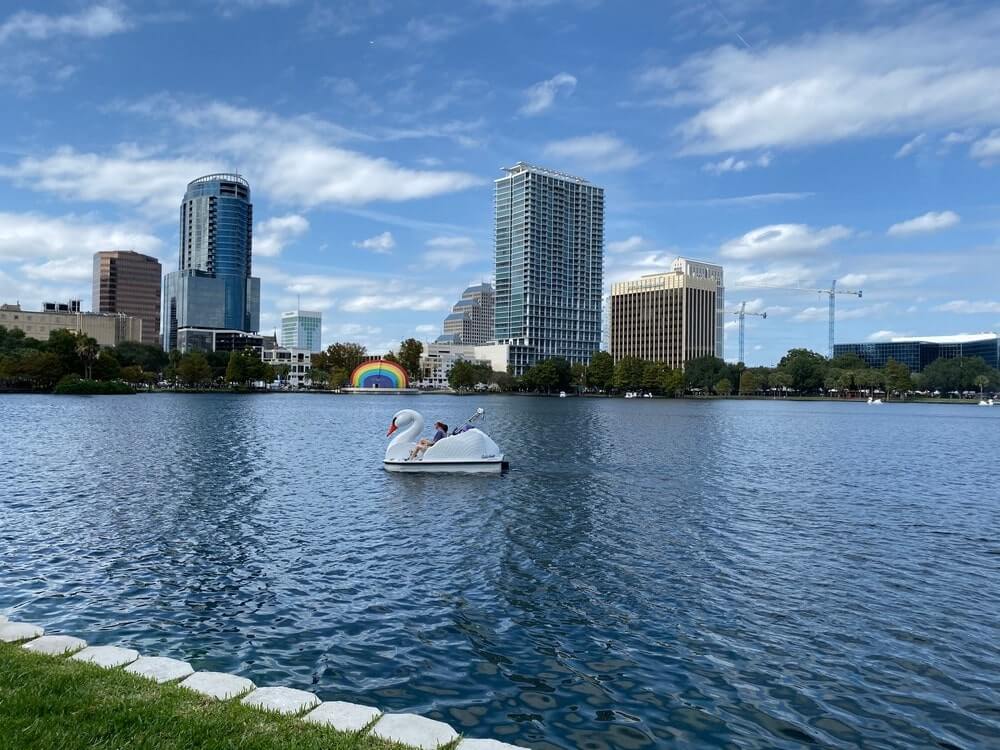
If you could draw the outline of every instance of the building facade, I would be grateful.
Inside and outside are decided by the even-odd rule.
[[[939,358],[980,357],[992,368],[1000,368],[1000,336],[994,332],[970,335],[912,337],[896,337],[887,342],[876,342],[835,344],[834,357],[853,354],[861,358],[871,368],[883,368],[891,358],[905,365],[914,373],[920,372],[928,365]]]
[[[492,285],[486,282],[466,288],[463,292],[460,300],[453,306],[452,311],[445,319],[443,325],[443,333],[437,342],[473,345],[480,345],[492,340],[494,335],[495,305],[495,291]]]
[[[92,309],[99,313],[120,313],[142,319],[142,344],[160,345],[160,327],[162,272],[161,263],[155,258],[132,251],[102,251],[95,253],[93,260],[93,286]]]
[[[716,284],[716,327],[714,356],[720,359],[724,359],[725,351],[724,335],[726,318],[725,303],[724,270],[722,266],[681,257],[674,260],[671,271],[699,279],[712,279]]]
[[[260,280],[252,275],[252,207],[249,184],[242,176],[234,174],[214,174],[201,177],[189,183],[180,208],[180,241],[178,270],[167,274],[163,283],[162,308],[163,346],[167,351],[178,347],[178,330],[185,328],[217,328],[251,333],[259,331]]]
[[[279,340],[281,347],[297,349],[305,349],[311,352],[318,352],[322,351],[321,341],[322,313],[317,311],[296,310],[282,313]]]
[[[101,347],[113,347],[125,341],[141,342],[143,332],[143,322],[140,318],[117,314],[88,313],[79,311],[79,303],[75,300],[68,305],[46,303],[46,308],[57,308],[38,311],[23,311],[19,304],[0,304],[0,325],[12,330],[22,330],[28,337],[46,341],[53,330],[66,330],[93,337]]]
[[[519,354],[510,361],[516,376],[539,360],[560,356],[572,362],[587,363],[600,345],[604,231],[604,190],[578,177],[518,162],[495,181],[495,260],[496,268],[495,341],[512,345],[511,351]]]
[[[283,376],[283,381],[289,385],[296,388],[309,386],[311,382],[311,360],[312,350],[307,348],[278,346],[274,348],[263,348],[261,352],[261,358],[264,363],[277,367],[288,366],[287,376]]]
[[[610,299],[609,352],[616,361],[626,357],[636,357],[644,360],[662,362],[673,368],[682,368],[690,359],[717,354],[717,304],[718,284],[713,277],[688,274],[675,264],[671,273],[645,275],[638,279],[613,284]]]
[[[260,350],[264,345],[264,337],[257,334],[242,331],[213,328],[204,328],[186,327],[178,330],[176,347],[181,353],[196,352],[204,353],[220,351],[227,352],[255,349]]]

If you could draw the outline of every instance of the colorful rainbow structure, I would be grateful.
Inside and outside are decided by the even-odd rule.
[[[405,369],[397,363],[386,360],[381,359],[364,362],[355,369],[351,376],[351,384],[354,388],[377,389],[404,389],[408,387],[408,377]]]

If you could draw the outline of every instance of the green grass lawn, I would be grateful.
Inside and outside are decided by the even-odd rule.
[[[240,705],[239,700],[215,701],[175,685],[161,685],[120,670],[108,670],[64,658],[32,654],[15,645],[0,643],[0,750],[107,750],[125,748],[132,750],[320,750],[389,750],[403,747],[360,735],[345,733]]]

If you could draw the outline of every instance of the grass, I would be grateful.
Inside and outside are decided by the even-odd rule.
[[[65,658],[33,654],[16,645],[0,643],[0,750],[108,750],[124,748],[131,750],[364,750],[401,750],[402,746],[359,734],[345,733],[241,705],[238,700],[215,701],[173,684],[161,685],[120,670],[109,670]]]

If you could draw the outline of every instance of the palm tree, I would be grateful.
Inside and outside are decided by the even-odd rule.
[[[974,379],[975,384],[980,387],[981,398],[984,394],[984,390],[987,385],[989,385],[990,379],[985,375],[979,375]]]
[[[100,349],[96,341],[92,338],[85,335],[80,335],[76,343],[75,352],[84,364],[86,378],[91,380],[93,363],[99,354]]]

